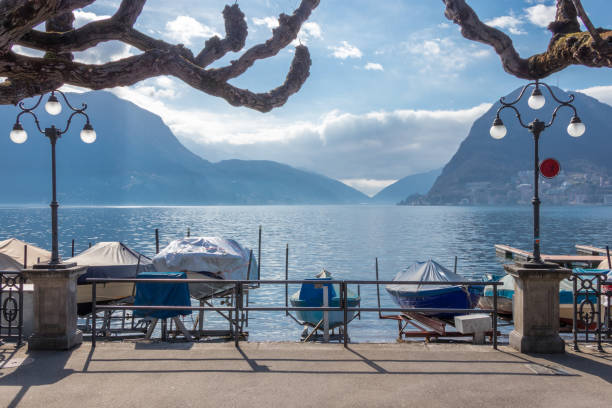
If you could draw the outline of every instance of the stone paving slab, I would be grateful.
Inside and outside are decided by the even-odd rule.
[[[497,352],[487,345],[407,343],[401,344],[355,344],[346,349],[338,344],[264,343],[241,343],[239,350],[230,343],[205,343],[100,342],[94,351],[88,342],[69,352],[27,352],[25,346],[15,352],[12,345],[0,347],[0,406],[46,407],[229,407],[386,407],[390,406],[453,407],[612,407],[612,347],[606,347],[607,353],[599,353],[592,347],[582,346],[583,353],[568,352],[563,355],[523,355],[504,346]]]

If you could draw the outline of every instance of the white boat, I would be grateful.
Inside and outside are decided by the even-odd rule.
[[[92,301],[92,285],[86,282],[86,278],[135,278],[139,272],[154,270],[151,259],[129,248],[120,242],[100,242],[76,256],[65,261],[67,263],[74,263],[88,266],[87,272],[79,277],[77,283],[77,308],[79,315],[85,315],[91,313]],[[107,303],[131,297],[133,293],[134,283],[113,282],[96,284],[96,302],[101,303]]]
[[[257,278],[257,263],[255,257],[251,257],[250,251],[232,239],[217,237],[192,237],[173,241],[153,258],[153,264],[157,272],[187,272],[187,279],[207,279],[212,283],[199,283],[189,284],[190,295],[197,299],[206,299],[232,289],[234,285],[223,284],[222,280],[244,280]]]
[[[15,238],[10,238],[0,242],[0,254],[6,255],[12,259],[18,264],[20,265],[20,270],[29,268],[38,263],[48,263],[51,258],[51,253],[43,249]]]

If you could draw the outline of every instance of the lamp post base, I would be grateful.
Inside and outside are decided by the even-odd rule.
[[[87,266],[80,266],[57,264],[53,265],[37,265],[32,269],[23,270],[24,276],[34,284],[34,328],[33,333],[28,342],[28,350],[66,350],[82,343],[82,334],[77,328],[77,313],[76,290],[77,278],[87,271]]]
[[[563,353],[566,345],[559,335],[559,285],[561,280],[568,278],[572,274],[570,269],[562,268],[555,264],[529,262],[504,265],[505,269],[514,279],[513,317],[515,329],[511,333],[509,337],[510,346],[523,353]]]

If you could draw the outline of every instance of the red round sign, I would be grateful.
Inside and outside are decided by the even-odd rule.
[[[553,178],[558,175],[560,170],[560,166],[559,162],[555,159],[551,158],[547,158],[541,162],[539,167],[542,175],[547,178]]]

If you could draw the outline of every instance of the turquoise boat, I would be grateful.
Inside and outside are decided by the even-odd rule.
[[[332,280],[331,275],[325,270],[315,278],[307,279],[309,283],[303,283],[300,289],[291,296],[289,300],[293,307],[323,307],[323,299],[324,289],[328,291],[328,303],[330,307],[340,307],[340,289],[339,284],[325,283]],[[306,325],[315,326],[324,318],[324,311],[296,311],[296,317]],[[343,325],[344,311],[336,311],[328,312],[329,326],[330,329]],[[358,307],[360,303],[360,297],[350,290],[347,290],[347,303],[348,307]],[[347,317],[349,321],[355,316],[356,312],[349,310]]]

